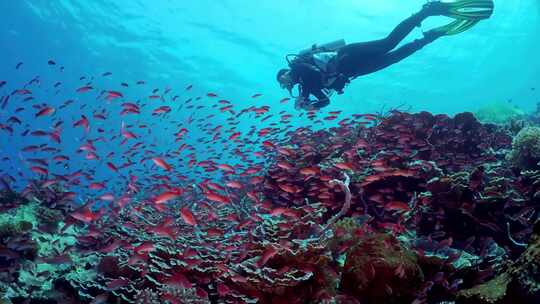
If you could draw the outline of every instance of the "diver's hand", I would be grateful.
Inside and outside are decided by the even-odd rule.
[[[294,107],[295,107],[296,110],[305,109],[305,106],[310,102],[307,99],[301,96],[300,96],[296,98]]]

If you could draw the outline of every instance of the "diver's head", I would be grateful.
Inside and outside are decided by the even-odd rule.
[[[291,91],[295,84],[291,76],[291,70],[289,69],[282,69],[278,71],[277,76],[277,80],[280,84],[281,88],[287,89],[287,90]]]

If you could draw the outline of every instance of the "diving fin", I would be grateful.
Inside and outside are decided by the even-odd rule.
[[[475,25],[480,21],[488,18],[492,15],[494,8],[493,0],[461,0],[453,2],[441,2],[443,1],[428,2],[424,7],[430,14],[447,16],[456,20],[448,24],[431,30],[429,34],[438,36],[451,35],[455,35],[463,32],[469,29]]]
[[[429,2],[423,7],[436,15],[441,15],[460,20],[477,20],[488,19],[492,15],[494,8],[494,4],[493,0],[460,0],[453,2],[443,2],[441,1]]]
[[[478,23],[481,20],[474,20],[458,19],[446,25],[432,29],[431,31],[433,31],[440,34],[441,35],[455,35],[463,32],[469,29]]]

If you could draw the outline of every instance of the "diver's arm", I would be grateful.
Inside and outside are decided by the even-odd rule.
[[[322,89],[322,77],[319,71],[312,66],[311,64],[303,62],[304,63],[297,63],[291,66],[292,74],[292,78],[296,80],[305,88],[309,90]]]
[[[299,95],[295,101],[295,109],[299,110],[302,109],[306,110],[306,107],[310,105],[310,101],[309,97],[310,95],[310,91],[304,86],[300,85],[299,90],[300,88]]]

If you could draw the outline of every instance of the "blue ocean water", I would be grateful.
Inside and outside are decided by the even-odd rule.
[[[104,110],[108,113],[106,121],[91,120],[94,139],[98,138],[97,127],[109,126],[120,136],[122,124],[152,124],[152,143],[158,151],[170,150],[173,130],[190,117],[197,119],[205,118],[215,126],[227,123],[225,115],[204,118],[214,113],[212,108],[193,110],[182,109],[179,104],[188,98],[212,92],[229,101],[238,109],[266,105],[271,106],[270,114],[296,113],[291,102],[282,104],[278,101],[287,95],[275,82],[276,71],[286,65],[284,54],[294,53],[311,45],[343,38],[349,43],[382,38],[398,23],[419,9],[425,1],[342,1],[268,1],[261,3],[250,1],[199,1],[195,2],[163,1],[46,1],[3,1],[0,8],[5,12],[0,37],[4,55],[0,59],[2,79],[8,83],[0,90],[6,96],[38,76],[40,85],[32,92],[37,101],[55,107],[72,98],[75,104],[55,113],[55,119],[65,121],[61,151],[69,154],[78,149],[87,137],[82,130],[70,127],[82,114],[90,117],[93,111]],[[536,0],[514,2],[497,1],[494,16],[459,35],[441,38],[405,60],[382,71],[356,79],[347,88],[345,94],[333,97],[332,103],[323,110],[350,113],[364,113],[397,107],[451,114],[464,111],[473,111],[484,104],[496,102],[509,102],[525,110],[533,110],[540,97],[538,91],[533,89],[537,84],[540,63],[533,59],[540,51],[538,38],[540,5]],[[99,89],[123,91],[125,101],[143,100],[155,88],[171,90],[170,96],[179,95],[177,103],[169,101],[160,104],[177,106],[164,118],[142,114],[135,117],[119,116],[120,102],[105,102],[95,91],[85,95],[75,93],[75,89],[89,82]],[[2,133],[2,153],[11,158],[1,164],[4,171],[29,173],[19,149],[33,143],[37,138],[17,136],[25,130],[19,127],[12,137]],[[34,117],[35,112],[27,109],[16,115],[32,130],[51,128],[51,119]],[[204,136],[195,129],[190,133],[199,161],[215,153],[207,151],[211,145],[197,145],[196,139]],[[419,38],[423,31],[449,21],[442,17],[430,18],[406,40]],[[238,123],[237,131],[247,132],[253,124],[252,116],[245,115]],[[13,99],[0,115],[7,120],[16,108],[25,104]],[[295,115],[294,126],[311,125],[311,120]],[[99,154],[114,152],[115,148],[104,144]],[[68,166],[85,169],[86,163],[76,164],[73,157]],[[254,100],[251,96],[260,92],[264,97]],[[187,93],[183,88],[193,84],[193,90]],[[112,159],[118,162],[126,159],[116,155]],[[134,85],[139,79],[147,83],[142,86]],[[122,82],[130,84],[129,88],[120,86]],[[217,142],[213,147],[219,150],[221,143]],[[48,64],[49,59],[55,61],[54,67]],[[104,174],[101,169],[94,174]]]
[[[80,232],[103,236],[90,228],[114,224],[125,197],[136,203],[151,204],[156,210],[181,195],[175,192],[181,187],[186,195],[174,203],[174,216],[144,227],[144,238],[97,243],[84,254],[94,250],[104,255],[108,246],[138,254],[137,248],[152,252],[151,231],[165,231],[176,220],[175,228],[193,228],[192,235],[174,232],[189,240],[194,239],[217,218],[218,208],[200,211],[219,200],[230,209],[245,202],[243,198],[265,194],[250,192],[252,185],[286,196],[300,192],[299,184],[308,185],[311,178],[329,167],[347,172],[352,169],[344,154],[331,159],[335,163],[316,162],[297,176],[285,176],[295,182],[267,188],[262,181],[273,161],[288,157],[290,147],[280,141],[299,128],[329,129],[356,113],[383,113],[392,109],[452,115],[502,102],[530,114],[540,101],[540,62],[536,59],[540,51],[540,2],[536,0],[495,0],[495,14],[464,33],[439,39],[408,58],[379,72],[358,78],[346,87],[344,94],[332,96],[330,104],[315,115],[294,108],[294,102],[276,81],[276,72],[286,66],[285,54],[295,53],[314,44],[343,39],[349,44],[383,38],[400,22],[420,9],[426,0],[283,0],[265,1],[221,0],[176,1],[172,0],[0,1],[2,11],[0,72],[0,191],[7,185],[19,191],[38,179],[38,189],[60,184],[65,191],[74,191],[76,203],[95,202],[90,209],[70,210],[66,226],[79,224],[87,229]],[[229,230],[217,233],[236,242],[233,230],[252,229],[265,215],[295,217],[297,213],[255,198],[257,208],[266,209],[264,216],[242,210],[227,215]],[[422,32],[450,22],[447,17],[430,17],[402,43],[422,37]],[[416,204],[417,192],[410,190],[403,201],[390,201],[384,208],[402,211]],[[265,262],[257,263],[261,268],[278,250],[270,246],[253,250]],[[42,261],[63,264],[70,247],[65,247]],[[374,171],[390,169],[374,158]],[[93,242],[78,234],[80,248]],[[220,283],[210,282],[212,293],[220,293]],[[395,176],[406,177],[411,173],[400,167]],[[124,280],[111,277],[106,282],[122,285]],[[134,228],[122,218],[120,230]],[[211,248],[222,253],[230,250],[218,244]],[[105,205],[110,206],[107,216],[96,210]],[[277,162],[277,167],[286,171],[290,163]],[[313,154],[323,149],[313,139]],[[397,232],[401,224],[383,223]],[[411,138],[399,138],[400,149]],[[320,176],[325,183],[338,176]],[[232,186],[223,184],[242,181],[242,187]],[[452,246],[450,237],[437,241]],[[169,194],[170,198],[159,200],[157,194]],[[141,211],[141,207],[134,203],[131,210]],[[279,153],[265,153],[270,146]],[[330,185],[319,197],[329,195]],[[368,144],[359,140],[356,144],[365,148]],[[225,194],[208,198],[214,191]],[[11,263],[10,250],[3,253]],[[362,151],[354,151],[355,157],[361,157]],[[353,193],[356,199],[364,194]],[[116,289],[107,285],[107,292]]]

